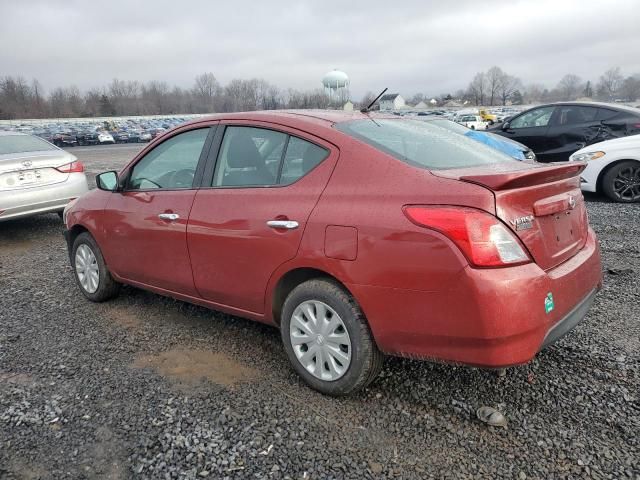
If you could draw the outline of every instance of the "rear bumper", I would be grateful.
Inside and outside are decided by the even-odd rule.
[[[598,289],[595,289],[590,292],[588,296],[578,303],[571,312],[549,329],[543,341],[541,348],[542,349],[554,343],[568,333],[585,318],[595,298]]]
[[[84,173],[71,173],[66,181],[51,185],[4,192],[0,192],[0,221],[25,217],[43,213],[56,212],[62,211],[69,201],[82,195],[88,191],[87,179]]]
[[[544,347],[557,340],[584,319],[602,282],[600,252],[595,235],[591,229],[585,247],[572,258],[552,270],[544,271],[534,264],[498,269],[464,269],[450,289],[431,292],[384,288],[349,284],[348,286],[360,303],[368,319],[378,346],[387,354],[412,358],[437,360],[493,368],[505,367],[528,362]],[[548,312],[545,308],[545,300],[550,292],[553,296],[554,308]]]

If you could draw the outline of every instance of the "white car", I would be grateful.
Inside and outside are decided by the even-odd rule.
[[[581,174],[581,189],[590,192],[601,192],[616,202],[640,202],[640,135],[633,135],[593,144],[583,148],[570,156],[570,161],[587,161],[587,167]]]
[[[75,156],[38,137],[16,132],[0,132],[0,221],[30,216],[42,213],[56,212],[61,214],[67,203],[89,191],[83,166]]]
[[[471,129],[478,130],[487,130],[489,123],[483,121],[479,115],[461,115],[456,121],[461,124]]]
[[[112,144],[116,143],[112,135],[106,132],[99,132],[98,137],[98,141],[100,144],[104,144],[108,143]]]

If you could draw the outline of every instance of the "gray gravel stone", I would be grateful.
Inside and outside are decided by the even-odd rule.
[[[588,197],[589,216],[601,242],[605,274],[604,285],[585,323],[526,365],[509,369],[503,378],[487,371],[389,358],[379,379],[358,396],[340,399],[325,397],[307,388],[289,367],[276,329],[126,287],[119,298],[104,304],[91,304],[80,295],[74,283],[57,216],[47,215],[3,224],[0,231],[0,478],[144,478],[193,479],[204,478],[414,478],[640,478],[640,284],[636,272],[640,271],[640,206],[616,205],[593,196]],[[508,416],[509,429],[489,429],[474,417],[481,405],[493,405]],[[233,367],[222,376],[206,374],[223,364]],[[120,166],[102,159],[101,168]],[[243,368],[244,375],[234,378],[235,367]]]

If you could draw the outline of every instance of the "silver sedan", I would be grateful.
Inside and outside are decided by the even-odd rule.
[[[16,132],[0,132],[0,221],[51,212],[62,212],[67,203],[88,191],[88,186],[83,166],[75,156],[38,137]]]

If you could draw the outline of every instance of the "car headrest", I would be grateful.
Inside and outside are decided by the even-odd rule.
[[[245,133],[237,132],[231,139],[227,154],[227,163],[230,168],[243,168],[264,166],[264,162],[251,136]]]

